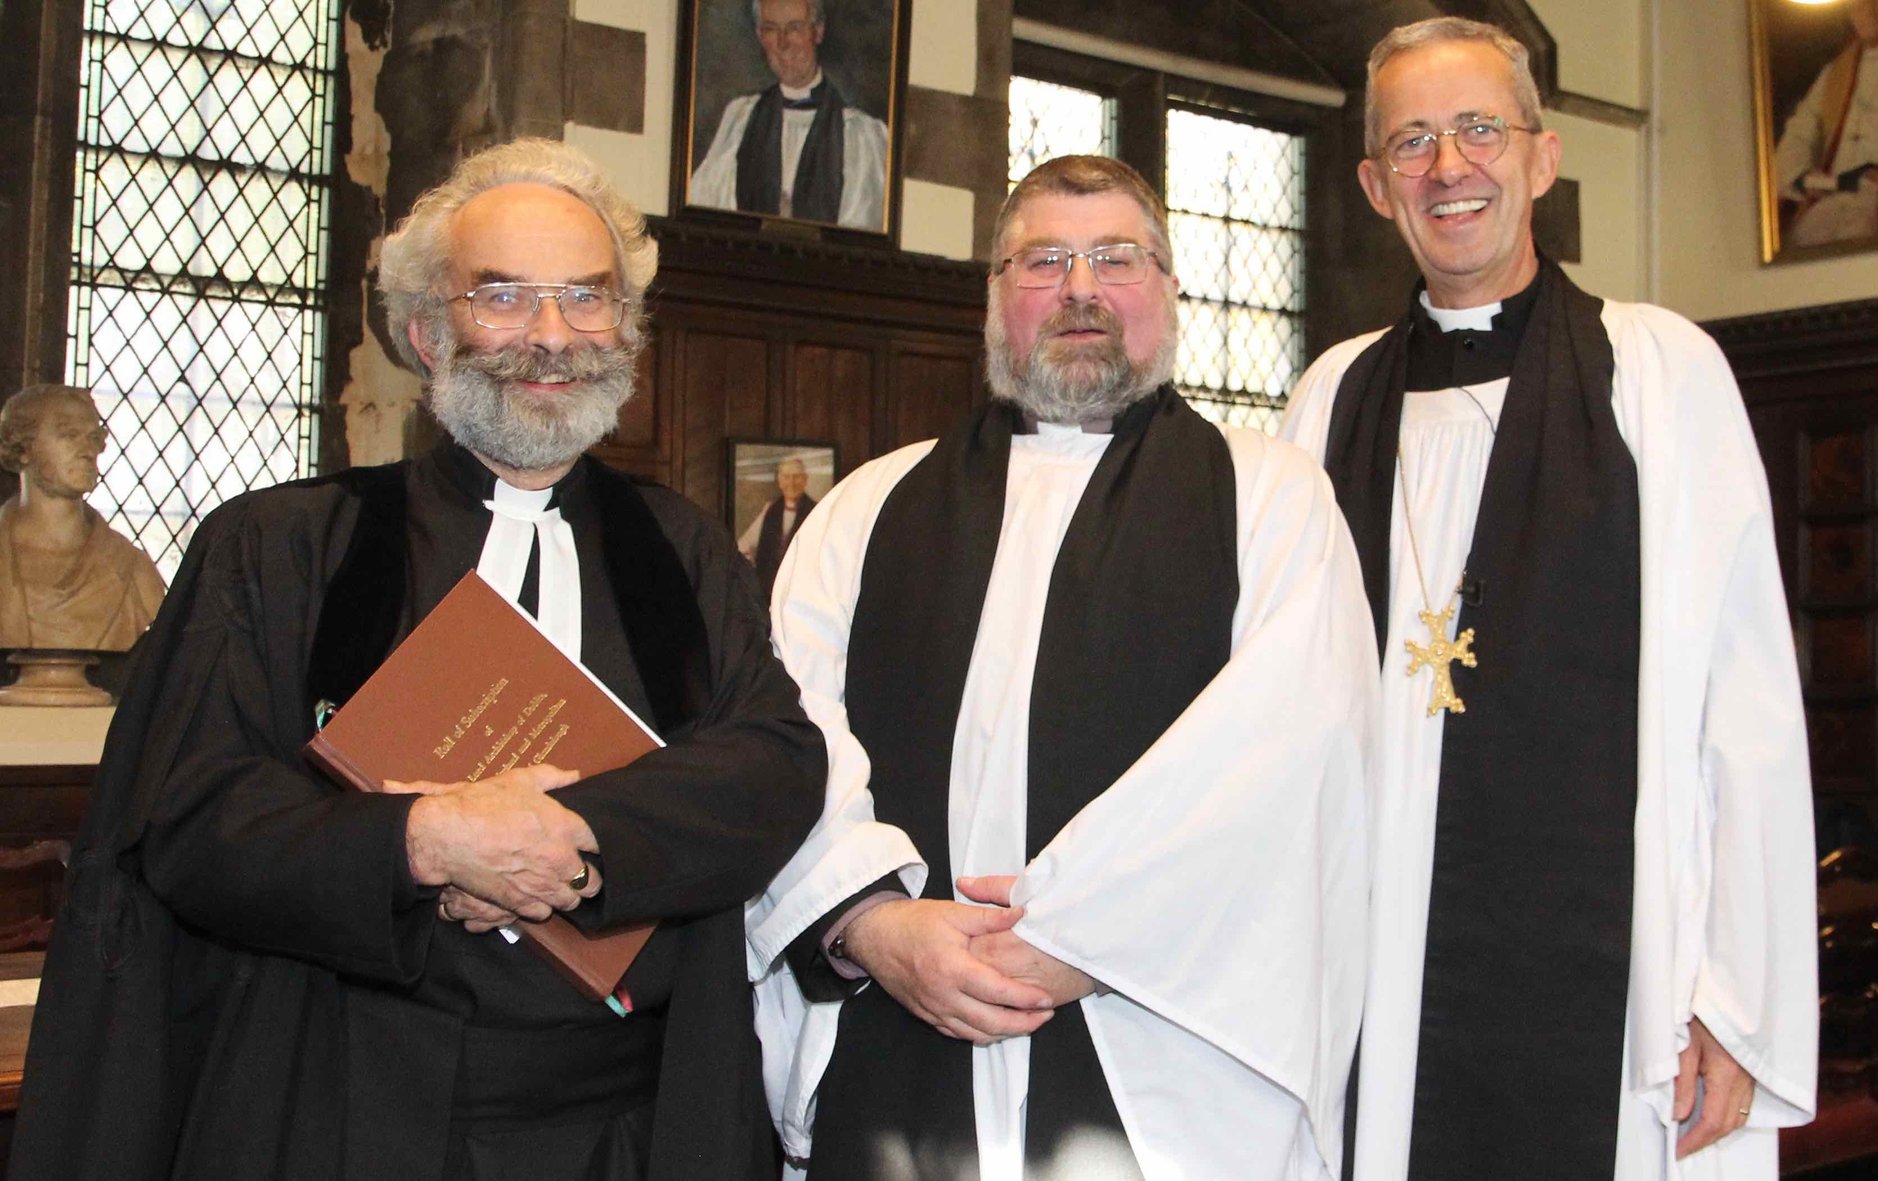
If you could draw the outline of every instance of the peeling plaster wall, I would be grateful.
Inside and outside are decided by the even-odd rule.
[[[420,380],[388,356],[378,334],[360,331],[346,357],[347,378],[340,393],[338,422],[342,429],[347,459],[354,466],[394,461],[406,454],[406,440],[422,394]],[[372,220],[373,235],[366,247],[366,266],[376,268],[391,159],[391,133],[374,100],[387,49],[386,31],[356,9],[345,20],[345,49],[350,87],[349,147],[343,161],[347,181],[368,196],[380,215]],[[361,326],[376,315],[371,286],[363,276],[346,290],[356,292],[356,318]]]

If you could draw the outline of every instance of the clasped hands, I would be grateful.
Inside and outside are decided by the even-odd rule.
[[[519,767],[472,783],[386,782],[386,793],[421,795],[411,808],[406,827],[406,850],[414,880],[422,885],[443,887],[437,912],[442,919],[463,922],[467,930],[480,934],[522,919],[538,921],[572,908],[601,890],[601,877],[580,854],[599,852],[595,836],[584,819],[552,798],[550,792],[578,781],[579,773],[548,766]],[[571,885],[587,870],[581,889]]]
[[[982,906],[942,900],[900,900],[878,905],[850,923],[845,934],[846,953],[900,1004],[943,1035],[981,1045],[1036,1032],[1061,1007],[1095,991],[1095,982],[1086,974],[1034,948],[1011,930],[1025,912],[1010,905],[1011,875],[959,878],[958,892]]]

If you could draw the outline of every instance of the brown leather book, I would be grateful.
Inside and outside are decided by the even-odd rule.
[[[472,570],[443,598],[355,694],[305,746],[307,758],[338,781],[366,792],[380,790],[386,781],[472,782],[526,764],[546,764],[591,775],[621,767],[663,744],[642,721],[587,670],[554,645],[529,615],[507,602]],[[630,964],[655,927],[646,922],[590,936],[557,914],[540,923],[521,921],[509,928],[591,1000],[610,1001]]]

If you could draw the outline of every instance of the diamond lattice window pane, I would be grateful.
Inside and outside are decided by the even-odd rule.
[[[112,436],[92,503],[171,573],[199,517],[232,494],[309,472],[315,447],[314,408],[321,382],[325,227],[330,206],[332,102],[339,0],[87,0],[67,380],[91,387]]]
[[[1171,110],[1166,117],[1166,187],[1173,251],[1182,286],[1175,381],[1193,404],[1211,419],[1275,430],[1284,398],[1303,362],[1304,262],[1304,145],[1302,139],[1235,119],[1187,110]]]
[[[334,42],[330,27],[338,5],[331,0],[90,0],[86,30],[213,52],[217,51],[331,72],[333,65]]]
[[[1061,155],[1114,155],[1114,101],[1095,92],[1024,77],[1013,77],[1010,84],[1009,181],[1012,186],[1043,162]]]

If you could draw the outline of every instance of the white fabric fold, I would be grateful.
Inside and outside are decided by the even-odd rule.
[[[1615,1181],[1772,1179],[1777,1129],[1811,1119],[1818,1045],[1810,779],[1796,668],[1764,474],[1734,378],[1715,343],[1684,319],[1657,307],[1606,302],[1602,314],[1616,360],[1613,400],[1618,426],[1639,467],[1642,599],[1632,951]],[[1407,1172],[1443,717],[1426,718],[1427,684],[1405,676],[1400,649],[1420,596],[1398,502],[1392,531],[1390,620],[1374,771],[1374,894],[1354,1176],[1359,1181],[1399,1181]],[[1430,594],[1440,603],[1464,563],[1493,437],[1479,410],[1451,392],[1406,396],[1401,443]],[[1758,1083],[1748,1128],[1680,1162],[1674,1160],[1673,1080],[1691,1016],[1698,1016]],[[1294,391],[1282,434],[1321,456],[1339,383],[1350,364],[1380,333],[1337,344],[1310,368]]]
[[[531,552],[538,542],[540,555],[536,618],[543,632],[571,659],[579,661],[582,641],[579,563],[572,531],[557,508],[549,507],[553,489],[529,490],[517,488],[498,478],[492,499],[482,502],[493,516],[477,568],[479,575],[512,604],[518,601]]]
[[[1209,1177],[1312,1179],[1337,1174],[1344,1090],[1361,994],[1366,865],[1361,743],[1374,693],[1373,641],[1353,551],[1325,480],[1301,454],[1252,432],[1226,429],[1238,490],[1240,592],[1228,666],[1134,767],[1079,814],[1028,867],[1023,865],[1029,691],[1044,598],[1057,549],[1106,437],[1048,432],[1014,441],[1005,526],[954,739],[949,818],[952,874],[1021,873],[1017,893],[1029,910],[1018,933],[1115,990],[1081,1003],[1132,1148],[1150,1181]],[[806,1005],[777,953],[793,936],[867,882],[896,869],[915,890],[926,875],[903,833],[873,820],[865,757],[846,725],[843,695],[847,633],[869,535],[882,501],[931,446],[922,443],[862,467],[809,515],[779,574],[772,615],[777,646],[832,750],[828,808],[808,844],[748,912],[767,1084],[787,1152],[801,1158],[811,1149],[815,1088],[833,1050],[840,1003]],[[988,1181],[1021,1178],[1027,1039],[973,1051],[980,1166]]]

